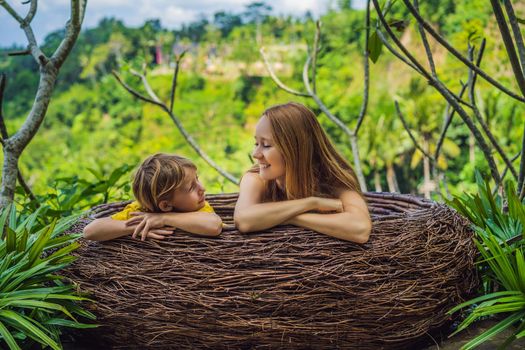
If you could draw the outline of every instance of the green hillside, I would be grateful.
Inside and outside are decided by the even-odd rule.
[[[135,99],[118,84],[110,71],[117,70],[133,87],[143,88],[129,70],[146,68],[148,79],[160,98],[168,101],[175,56],[188,49],[181,65],[174,111],[188,131],[217,163],[239,178],[249,166],[254,124],[266,107],[291,100],[304,102],[317,112],[323,125],[348,160],[352,158],[348,141],[343,133],[321,113],[314,101],[293,96],[279,89],[270,78],[259,53],[259,47],[264,46],[278,75],[284,83],[304,92],[301,75],[307,48],[313,41],[315,25],[311,18],[275,17],[257,8],[254,15],[217,12],[212,21],[200,20],[175,31],[164,29],[158,21],[152,20],[137,28],[128,28],[116,19],[105,19],[95,28],[84,30],[61,72],[57,86],[43,126],[21,159],[21,170],[36,193],[45,193],[57,178],[74,176],[94,182],[90,167],[107,173],[124,164],[134,165],[148,155],[157,152],[179,153],[195,160],[209,192],[230,192],[238,189],[205,164],[187,144],[169,117],[159,108]],[[426,142],[432,152],[441,130],[446,106],[444,100],[419,76],[383,48],[378,61],[371,65],[370,103],[359,137],[360,152],[369,189],[394,190],[388,186],[394,173],[401,192],[420,193],[423,180],[423,154],[416,149],[395,113],[394,99],[398,100],[409,125],[420,142]],[[321,50],[318,58],[317,91],[324,103],[352,129],[355,125],[362,99],[363,79],[364,11],[341,7],[322,16]],[[479,46],[482,36],[488,40],[482,67],[514,90],[510,67],[489,9],[483,2],[471,0],[459,3],[430,1],[421,9],[452,43],[466,52],[468,44]],[[485,168],[486,164],[460,119],[456,117],[444,145],[437,167],[444,174],[434,179],[436,194],[445,179],[449,190],[472,188],[474,166]],[[479,103],[485,120],[508,154],[519,151],[523,105],[489,88],[485,82],[479,81]],[[32,101],[37,81],[36,67],[31,58],[14,56],[0,62],[0,70],[8,75],[4,112],[9,130],[14,130],[23,120]],[[464,66],[432,41],[439,76],[457,91],[467,78]],[[390,17],[407,21],[399,29],[399,39],[424,61],[424,51],[415,28],[402,6],[393,6]],[[44,50],[54,49],[62,34],[57,31],[45,39]],[[156,63],[156,53],[161,54],[161,61]]]

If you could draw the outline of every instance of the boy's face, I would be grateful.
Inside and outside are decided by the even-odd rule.
[[[167,205],[163,206],[168,210],[164,210],[161,206],[162,211],[190,212],[197,211],[205,206],[205,189],[199,180],[195,169],[189,168],[185,168],[185,177],[180,187],[174,192],[169,200],[165,201]]]

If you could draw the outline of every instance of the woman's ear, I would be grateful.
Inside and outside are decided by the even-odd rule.
[[[169,212],[173,210],[173,207],[169,204],[167,200],[161,200],[159,203],[159,209],[163,212]]]

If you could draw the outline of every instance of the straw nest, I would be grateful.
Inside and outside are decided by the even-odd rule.
[[[411,196],[386,193],[367,193],[367,197],[373,220],[373,229],[370,241],[363,245],[341,241],[307,230],[291,226],[280,226],[268,231],[242,235],[231,226],[218,238],[201,238],[180,232],[163,241],[140,242],[127,237],[104,243],[84,242],[77,252],[79,258],[65,273],[98,302],[85,305],[98,316],[98,321],[102,326],[92,333],[92,338],[116,348],[163,348],[256,349],[294,348],[298,349],[341,348],[375,349],[382,348],[407,348],[424,339],[434,330],[448,323],[450,319],[446,312],[472,294],[478,284],[474,266],[475,248],[468,222],[448,207]],[[231,225],[236,194],[209,195],[208,200],[227,224]],[[115,203],[94,208],[90,219],[106,216],[121,209],[126,203]],[[75,229],[81,229],[85,222],[81,222]]]

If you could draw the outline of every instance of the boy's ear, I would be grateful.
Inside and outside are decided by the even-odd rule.
[[[161,200],[159,203],[159,209],[163,212],[169,212],[173,210],[173,207],[169,204],[167,200]]]

